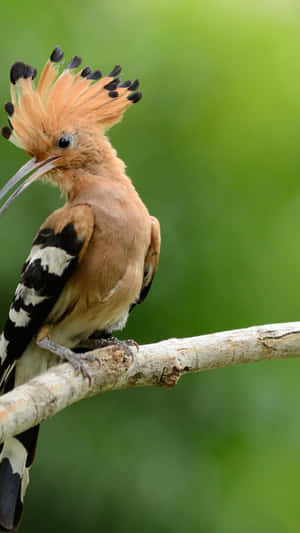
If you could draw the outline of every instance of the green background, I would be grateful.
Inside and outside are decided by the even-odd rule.
[[[127,112],[123,122],[110,132],[110,138],[127,165],[128,172],[149,209],[160,220],[162,228],[162,252],[159,270],[147,301],[132,314],[123,336],[144,343],[254,325],[300,320],[300,254],[299,237],[300,215],[300,4],[294,0],[122,1],[107,2],[98,0],[42,3],[17,1],[1,3],[0,93],[3,103],[9,99],[8,71],[13,61],[24,60],[40,69],[56,44],[60,44],[68,56],[81,54],[85,63],[108,73],[117,62],[123,64],[126,78],[140,77],[144,99]],[[298,532],[300,520],[299,492],[300,474],[299,360],[289,360],[222,369],[183,378],[174,390],[138,389],[104,394],[71,407],[42,425],[37,459],[31,473],[31,483],[26,498],[25,513],[20,532],[194,532],[207,533]],[[62,202],[56,189],[37,183],[18,199],[0,221],[1,262],[0,319],[4,323],[20,270],[38,226]],[[26,159],[24,154],[4,139],[0,142],[1,186]]]

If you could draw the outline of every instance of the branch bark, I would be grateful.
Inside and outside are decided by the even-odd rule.
[[[141,386],[159,386],[170,387],[175,385],[183,374],[265,360],[282,359],[300,356],[300,322],[293,322],[260,326],[205,335],[197,337],[178,339],[171,339],[153,344],[142,345],[133,362],[118,348],[105,348],[94,352],[101,358],[102,363],[100,367],[97,362],[87,363],[92,379],[92,385],[81,375],[77,375],[69,363],[58,365],[21,386],[2,396],[0,400],[0,443],[7,437],[17,434],[49,418],[66,407],[80,400],[106,391]]]

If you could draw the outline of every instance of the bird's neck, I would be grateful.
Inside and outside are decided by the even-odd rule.
[[[75,198],[81,194],[83,189],[89,188],[91,186],[95,186],[96,182],[99,186],[108,181],[117,183],[121,182],[131,184],[130,180],[125,173],[125,165],[123,161],[117,157],[117,152],[111,145],[108,139],[104,138],[99,149],[99,158],[95,157],[87,166],[66,170],[60,177],[58,182],[61,189],[69,201],[73,202]]]

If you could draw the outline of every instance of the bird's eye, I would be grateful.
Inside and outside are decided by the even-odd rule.
[[[71,141],[69,137],[65,136],[61,136],[58,141],[58,145],[59,147],[64,149],[70,146]]]

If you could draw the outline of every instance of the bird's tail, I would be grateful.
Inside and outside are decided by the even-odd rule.
[[[22,517],[24,497],[29,480],[29,470],[34,459],[38,435],[39,426],[36,426],[14,437],[9,438],[3,442],[0,458],[0,529],[3,531],[14,531],[18,526]]]

